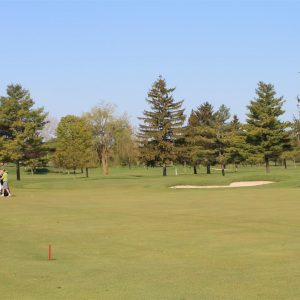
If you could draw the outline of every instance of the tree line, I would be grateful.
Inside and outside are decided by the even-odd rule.
[[[20,84],[12,84],[7,87],[7,95],[0,97],[0,162],[5,163],[11,162],[16,165],[17,180],[20,180],[20,166],[24,166],[34,174],[39,168],[51,165],[63,171],[74,172],[79,169],[88,176],[88,169],[100,165],[104,175],[108,175],[109,163],[131,165],[136,163],[138,157],[133,128],[126,114],[117,116],[113,105],[104,103],[100,104],[81,116],[69,115],[62,117],[58,123],[45,112],[43,108],[35,108],[35,104],[28,90],[24,89]]]
[[[175,89],[168,87],[165,79],[159,76],[150,89],[146,99],[149,107],[139,119],[139,128],[135,131],[126,114],[120,116],[116,114],[114,105],[102,103],[80,116],[71,115],[63,116],[58,123],[46,113],[43,108],[36,108],[30,93],[19,84],[12,84],[7,87],[7,95],[0,97],[0,160],[4,163],[13,162],[16,166],[17,179],[20,180],[20,166],[24,166],[34,173],[40,168],[50,164],[64,172],[85,171],[87,178],[89,168],[101,166],[104,175],[109,175],[109,164],[125,165],[142,164],[147,167],[162,166],[163,177],[167,175],[167,166],[176,164],[191,165],[196,175],[199,164],[203,165],[209,175],[212,166],[220,166],[221,174],[225,175],[226,165],[233,164],[236,168],[241,164],[255,165],[264,163],[268,173],[270,169],[270,162],[281,162],[286,168],[287,160],[295,161],[300,158],[300,99],[297,97],[298,113],[290,122],[284,122],[280,118],[284,113],[283,106],[285,99],[277,96],[273,85],[259,82],[255,91],[256,95],[247,107],[246,123],[241,123],[237,115],[231,116],[230,109],[224,104],[216,109],[207,101],[200,103],[187,117],[183,108],[184,100],[176,101],[173,96]]]
[[[300,155],[300,129],[299,124],[300,114],[299,109],[300,101],[298,97],[298,115],[290,122],[281,121],[280,117],[284,114],[283,105],[285,101],[282,97],[277,96],[273,85],[262,82],[259,82],[255,91],[256,96],[249,102],[246,121],[243,125],[236,114],[231,118],[230,109],[223,104],[216,111],[212,104],[206,101],[202,103],[189,114],[186,125],[184,125],[186,117],[182,107],[183,101],[176,101],[173,96],[174,88],[168,88],[165,79],[160,77],[154,82],[147,99],[150,109],[144,111],[144,115],[141,119],[138,136],[140,142],[141,158],[147,166],[162,165],[164,177],[166,173],[166,165],[174,162],[192,165],[196,175],[198,164],[205,166],[208,175],[211,171],[211,166],[219,165],[223,176],[225,174],[226,164],[234,164],[236,168],[239,164],[243,163],[252,165],[264,163],[268,173],[270,169],[270,162],[282,161],[286,168],[286,161],[290,159],[295,161]]]

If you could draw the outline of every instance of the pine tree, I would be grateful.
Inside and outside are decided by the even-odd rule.
[[[210,169],[211,165],[215,163],[217,154],[216,141],[215,116],[214,112],[213,107],[209,102],[205,102],[196,109],[192,111],[188,121],[188,125],[186,131],[186,140],[188,145],[189,151],[190,160],[194,166],[194,174],[196,168],[195,164],[199,162],[198,161],[205,165],[207,170],[207,174],[210,174]]]
[[[228,126],[228,129],[225,136],[225,141],[226,147],[224,152],[226,161],[234,164],[236,171],[237,169],[238,164],[239,164],[246,159],[248,154],[246,140],[246,136],[243,127],[238,118],[237,115],[234,115],[233,118]]]
[[[199,147],[200,147],[198,139],[198,120],[196,115],[197,111],[193,109],[188,120],[188,123],[186,127],[185,126],[185,131],[184,142],[186,146],[184,151],[186,155],[185,159],[185,163],[186,162],[193,166],[193,172],[196,176],[197,172],[197,165],[198,165],[200,161],[199,152]]]
[[[17,180],[20,180],[20,166],[22,162],[26,166],[26,162],[33,161],[37,162],[45,153],[42,146],[43,142],[40,132],[46,124],[46,119],[47,113],[45,113],[43,108],[33,108],[34,102],[31,97],[29,91],[25,90],[20,84],[12,85],[7,86],[7,97],[0,97],[0,133],[1,139],[0,143],[1,147],[0,152],[1,160],[13,162],[16,164],[16,168]]]
[[[176,147],[176,143],[183,135],[183,131],[182,127],[185,119],[184,113],[184,109],[181,108],[183,101],[175,101],[172,94],[175,90],[175,88],[168,88],[165,80],[160,76],[154,83],[151,89],[148,93],[148,97],[146,100],[150,106],[150,111],[144,111],[144,117],[138,118],[143,122],[139,126],[139,131],[138,135],[140,146],[141,159],[148,165],[162,164],[163,168],[163,176],[167,176],[166,164],[172,162],[176,159],[178,147]]]
[[[282,108],[284,102],[283,97],[276,97],[276,93],[273,85],[262,82],[259,82],[256,91],[257,97],[251,101],[248,107],[247,121],[247,125],[245,126],[247,135],[247,142],[251,145],[250,152],[254,155],[260,155],[264,160],[266,167],[266,171],[269,172],[269,164],[270,160],[275,160],[285,151],[291,147],[290,142],[289,133],[285,130],[288,126],[287,122],[283,122],[278,118],[285,112]]]
[[[226,155],[226,149],[228,148],[229,144],[229,140],[226,138],[228,134],[229,129],[229,125],[227,122],[230,117],[230,109],[228,108],[223,104],[222,104],[214,116],[214,126],[216,133],[216,148],[218,153],[217,160],[221,165],[221,171],[223,176],[225,176],[225,167],[228,160],[228,158]]]

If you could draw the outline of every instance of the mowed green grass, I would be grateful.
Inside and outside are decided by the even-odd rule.
[[[228,172],[224,178],[216,171],[208,176],[204,174],[191,175],[191,170],[178,169],[180,176],[174,176],[174,169],[168,169],[170,176],[162,178],[160,169],[137,169],[115,168],[107,178],[100,175],[100,170],[92,170],[90,179],[86,179],[80,175],[65,175],[52,173],[41,175],[22,174],[22,182],[13,181],[14,174],[10,171],[11,185],[14,196],[10,199],[0,199],[0,299],[122,299],[138,300],[147,299],[175,299],[300,299],[300,168],[290,168],[286,171],[280,167],[273,168],[270,174],[266,175],[263,168],[240,169],[238,173]],[[177,184],[223,184],[244,180],[272,180],[277,182],[267,186],[245,188],[205,190],[173,190],[168,187]],[[47,261],[48,243],[53,247],[53,261]]]

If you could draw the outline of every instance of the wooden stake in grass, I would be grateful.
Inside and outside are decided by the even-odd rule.
[[[51,244],[49,244],[48,247],[48,260],[50,261],[52,258],[52,251]]]

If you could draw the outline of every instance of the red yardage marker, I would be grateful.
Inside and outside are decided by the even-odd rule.
[[[49,244],[48,249],[48,260],[51,260],[52,258],[52,253],[51,244]]]

